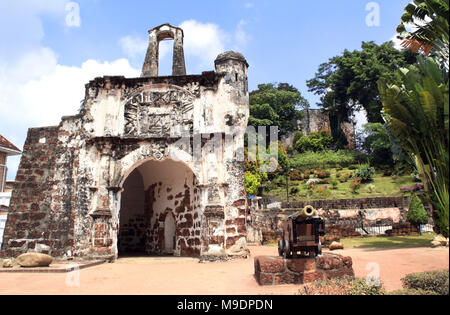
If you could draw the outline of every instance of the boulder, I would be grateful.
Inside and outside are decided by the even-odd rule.
[[[2,264],[2,267],[5,268],[12,268],[13,266],[13,261],[10,259],[5,259]]]
[[[341,243],[336,242],[332,242],[330,246],[329,247],[330,250],[342,250],[344,249],[344,245]]]
[[[54,259],[50,256],[45,254],[39,253],[27,253],[21,255],[17,257],[16,262],[22,267],[48,267]]]
[[[434,248],[440,247],[442,246],[441,242],[437,241],[432,241],[431,243],[431,247]]]
[[[431,243],[432,248],[434,243],[435,246],[433,247],[443,246],[448,246],[448,238],[445,238],[443,235],[439,234],[440,235],[436,235],[436,236]],[[440,245],[437,244],[439,243]]]

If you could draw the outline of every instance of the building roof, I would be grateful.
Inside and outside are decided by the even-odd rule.
[[[0,134],[0,151],[4,151],[5,152],[9,155],[16,155],[21,153],[21,150],[19,149],[13,144]]]

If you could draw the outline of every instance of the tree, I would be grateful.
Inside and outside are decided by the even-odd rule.
[[[399,51],[393,47],[392,42],[388,42],[378,45],[373,42],[363,42],[360,50],[351,51],[345,50],[343,54],[330,59],[327,63],[320,65],[318,71],[313,79],[306,81],[309,91],[321,96],[321,101],[318,105],[324,109],[332,117],[336,120],[335,127],[339,128],[341,122],[348,121],[353,111],[358,110],[362,108],[366,110],[368,117],[368,121],[374,123],[383,123],[383,118],[381,112],[382,106],[378,90],[377,83],[379,79],[391,76],[393,72],[404,66],[414,63],[416,60],[415,55],[407,50],[403,51]],[[339,136],[338,132],[334,132],[335,139]]]
[[[296,88],[286,83],[281,83],[276,86],[273,84],[262,84],[258,86],[258,89],[250,93],[250,114],[249,125],[256,128],[259,126],[279,126],[279,135],[283,136],[296,129],[298,120],[302,118],[301,112],[300,110],[308,107],[309,103]]]
[[[261,180],[258,176],[258,175],[248,172],[246,172],[245,175],[245,189],[248,196],[254,196],[258,194],[259,189],[261,185]]]
[[[394,162],[393,159],[393,155],[391,149],[392,145],[390,132],[385,124],[377,123],[370,123],[363,126],[364,132],[368,134],[364,141],[363,146],[370,158],[370,163],[373,165],[386,165],[393,166]]]
[[[413,194],[410,204],[407,216],[408,221],[412,224],[416,226],[418,226],[429,223],[428,222],[428,215],[421,200],[420,199],[417,195]]]
[[[449,224],[449,150],[449,88],[448,77],[445,77],[440,69],[439,61],[433,58],[419,59],[419,63],[397,71],[394,80],[381,79],[379,83],[379,88],[382,98],[386,121],[391,131],[400,142],[405,151],[414,157],[419,171],[423,176],[427,183],[426,187],[429,193],[435,209],[435,222],[443,234],[448,236]]]
[[[415,0],[406,6],[404,14],[401,19],[401,23],[398,27],[399,38],[403,40],[402,46],[406,47],[415,52],[421,51],[426,56],[434,51],[439,56],[441,61],[448,71],[449,65],[449,24],[448,20],[449,14],[449,0]],[[406,30],[409,25],[411,30]]]

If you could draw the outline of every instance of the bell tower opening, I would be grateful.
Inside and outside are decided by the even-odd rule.
[[[181,28],[175,27],[169,24],[163,24],[149,31],[149,44],[142,72],[142,77],[155,77],[159,75],[160,49],[160,42],[167,40],[173,40],[173,53],[172,76],[182,76],[186,75],[185,61],[183,44],[184,36],[183,30]]]

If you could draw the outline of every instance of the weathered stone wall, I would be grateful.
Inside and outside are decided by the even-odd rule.
[[[331,126],[330,119],[328,115],[323,113],[320,109],[309,109],[302,111],[303,117],[297,124],[297,129],[301,131],[306,135],[309,135],[314,132],[327,131],[331,134]],[[342,122],[340,127],[347,139],[348,143],[347,148],[350,149],[355,149],[355,132],[353,122]],[[293,131],[295,132],[290,133],[281,139],[285,146],[295,147],[294,138],[297,131]]]
[[[261,239],[252,238],[249,242],[260,242],[264,243],[276,241],[281,237],[281,221],[308,205],[312,205],[324,219],[326,224],[326,236],[322,238],[322,244],[326,246],[342,237],[354,237],[362,235],[355,229],[361,227],[361,221],[366,227],[386,225],[384,226],[391,226],[400,223],[407,222],[407,213],[409,205],[409,197],[382,197],[378,198],[349,199],[331,200],[322,200],[286,203],[281,203],[281,208],[269,209],[252,209],[248,224],[252,227],[248,230]]]
[[[147,174],[143,178],[145,189],[145,208],[143,213],[145,230],[145,251],[155,253],[162,253],[165,216],[170,212],[176,218],[176,242],[175,255],[199,256],[214,260],[247,255],[246,243],[245,202],[243,155],[244,136],[249,116],[248,65],[243,56],[233,51],[219,55],[215,63],[217,72],[206,72],[200,75],[182,75],[167,77],[144,77],[139,78],[109,77],[97,78],[86,85],[86,96],[79,114],[72,117],[64,117],[58,127],[30,129],[11,202],[11,214],[8,219],[1,256],[16,256],[32,248],[37,243],[48,244],[51,248],[50,254],[57,257],[70,256],[89,258],[115,257],[119,254],[118,240],[122,213],[121,200],[127,178],[136,169],[141,169],[153,161],[171,161],[182,164],[190,173],[181,172],[174,177],[179,187]],[[142,243],[141,214],[128,217],[128,227],[139,225],[138,239],[128,241],[136,245]]]
[[[33,250],[38,243],[53,247],[53,255],[62,256],[73,247],[74,219],[71,206],[72,198],[72,164],[76,162],[74,158],[60,159],[64,155],[71,156],[71,150],[63,150],[59,137],[64,133],[57,127],[40,128],[30,129],[24,146],[24,150],[14,186],[4,238],[2,256],[16,256],[29,250]],[[59,176],[54,172],[59,169]]]

